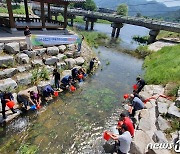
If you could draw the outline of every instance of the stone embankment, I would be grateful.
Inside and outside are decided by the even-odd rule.
[[[93,51],[86,45],[88,44],[83,43],[81,53],[77,53],[76,45],[72,44],[68,45],[64,45],[42,48],[44,47],[38,47],[32,51],[28,51],[26,43],[24,42],[16,43],[18,42],[13,42],[9,43],[0,43],[0,91],[10,90],[10,91],[14,92],[16,106],[14,107],[18,109],[18,105],[16,100],[17,92],[22,89],[27,89],[24,87],[32,87],[33,85],[32,83],[33,73],[32,73],[34,69],[39,68],[39,70],[45,69],[48,73],[50,80],[46,81],[40,81],[38,84],[39,88],[48,84],[53,84],[53,80],[52,73],[53,70],[56,66],[61,72],[61,78],[66,75],[71,74],[71,69],[75,67],[87,66],[89,61],[93,56]],[[11,115],[11,112],[7,106],[6,108],[7,112],[6,113],[7,117],[6,121],[9,121],[21,113],[19,112],[16,114]],[[1,123],[3,120],[0,113],[0,121]],[[0,112],[2,111],[1,104],[0,102]],[[37,90],[33,88],[35,91]]]
[[[147,99],[152,97],[152,96],[156,99],[150,99],[145,105],[147,109],[144,109],[136,113],[136,127],[135,136],[131,145],[131,152],[129,153],[136,154],[142,154],[147,153],[151,154],[152,153],[157,154],[161,153],[166,154],[175,153],[174,150],[175,147],[172,147],[169,151],[170,146],[168,147],[167,148],[168,144],[172,143],[175,145],[176,141],[180,139],[180,134],[177,130],[173,132],[172,125],[172,121],[179,121],[180,119],[180,114],[178,106],[179,106],[180,101],[180,89],[178,92],[177,96],[178,96],[175,102],[164,97],[166,97],[164,94],[167,88],[159,85],[146,85],[140,95],[143,99]],[[163,144],[164,142],[164,148],[161,148],[163,145],[160,146],[159,144]],[[169,129],[169,133],[167,133],[168,131]]]

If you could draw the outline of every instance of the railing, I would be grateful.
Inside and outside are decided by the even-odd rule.
[[[10,27],[10,23],[9,19],[8,19],[4,17],[0,17],[0,25],[3,26]]]
[[[50,23],[57,24],[61,26],[64,26],[64,22],[59,21],[51,19],[46,18],[45,21]]]

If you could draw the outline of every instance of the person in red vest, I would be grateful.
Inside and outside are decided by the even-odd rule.
[[[122,129],[120,129],[123,124],[127,126],[127,128],[133,138],[134,134],[134,128],[132,120],[123,113],[121,113],[120,116],[117,126],[117,129],[120,130]],[[122,133],[120,132],[119,132],[120,134]]]

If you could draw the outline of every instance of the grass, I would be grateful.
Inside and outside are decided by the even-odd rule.
[[[68,27],[69,29],[74,31],[80,35],[83,35],[85,38],[85,40],[91,48],[92,47],[98,48],[99,45],[104,45],[109,39],[109,37],[105,34],[100,32],[90,31],[85,31],[79,30],[73,27]]]
[[[37,68],[36,68],[32,71],[32,75],[31,82],[33,85],[37,85],[39,82],[40,81],[49,80],[49,73],[47,69],[47,68],[44,67],[40,69],[38,66]]]
[[[176,45],[176,46],[163,47],[162,49],[157,52],[152,54],[149,56],[147,56],[144,62],[145,74],[145,80],[146,80],[148,84],[165,84],[169,82],[176,82],[178,85],[180,82],[180,58],[179,53],[180,45]]]
[[[170,32],[161,30],[157,37],[157,39],[166,38],[180,38],[180,33]]]
[[[23,14],[24,16],[25,12],[25,8],[24,5],[13,5],[12,7],[14,15],[15,14]],[[0,7],[0,13],[8,13],[8,11],[6,7]],[[29,13],[32,14],[32,11],[29,7]]]
[[[176,131],[180,131],[180,126],[179,128],[180,124],[180,123],[179,119],[175,118],[173,118],[170,122],[171,128],[170,128],[166,130],[165,131],[166,134],[168,134],[172,133]]]

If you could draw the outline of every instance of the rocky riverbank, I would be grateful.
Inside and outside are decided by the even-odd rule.
[[[90,60],[94,55],[91,48],[90,49],[84,41],[82,45],[81,53],[77,53],[76,45],[72,44],[68,45],[64,45],[48,47],[37,47],[32,51],[28,51],[26,45],[25,41],[19,41],[21,42],[0,43],[0,90],[2,91],[7,90],[12,92],[15,99],[15,109],[18,110],[19,106],[16,99],[17,93],[23,90],[29,90],[29,88],[33,89],[33,90],[37,91],[37,88],[40,88],[48,84],[53,84],[52,70],[57,67],[61,73],[61,78],[66,75],[71,74],[71,69],[75,67],[82,67],[87,68],[88,64]],[[8,122],[20,115],[20,111],[16,114],[12,114],[8,107],[6,107],[6,111],[7,119],[4,121]],[[44,73],[47,77],[39,79],[35,79],[35,71],[40,71],[37,73]],[[0,122],[3,122],[2,116],[0,114]],[[0,102],[0,111],[2,111],[1,104]],[[38,87],[34,87],[34,83]]]

